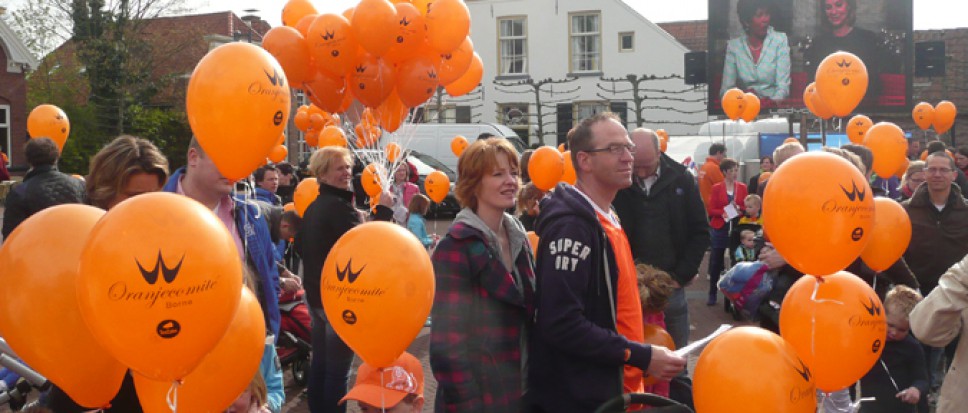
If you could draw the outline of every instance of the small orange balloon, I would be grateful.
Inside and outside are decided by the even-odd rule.
[[[333,126],[327,126],[320,132],[319,141],[319,147],[321,148],[329,146],[347,147],[347,141],[345,133],[339,127]]]
[[[849,115],[863,99],[866,93],[868,85],[868,73],[864,62],[854,54],[842,50],[829,55],[821,61],[816,70],[816,85],[817,93],[830,109],[835,116],[842,117]]]
[[[442,202],[446,197],[450,190],[450,181],[447,175],[440,171],[434,171],[429,174],[425,180],[425,189],[429,198],[438,203]]]
[[[656,345],[664,347],[670,350],[676,350],[675,344],[670,334],[660,326],[652,324],[646,324],[643,328],[644,336],[643,343],[652,345]],[[648,386],[656,383],[657,381],[654,377],[646,375],[643,379],[644,385]]]
[[[340,15],[329,13],[319,15],[310,26],[307,40],[316,68],[332,76],[342,76],[351,70],[356,62],[358,45],[356,38],[348,20]]]
[[[299,182],[294,192],[293,202],[296,212],[301,218],[308,207],[317,197],[319,193],[319,185],[315,177],[309,177]]]
[[[385,147],[386,159],[392,163],[398,160],[402,152],[401,148],[396,142],[390,142]]]
[[[291,83],[298,85],[310,80],[312,67],[311,63],[308,43],[304,37],[297,29],[286,26],[279,26],[269,30],[263,37],[262,47],[276,58]]]
[[[567,183],[571,185],[575,185],[577,181],[577,177],[573,162],[571,155],[571,151],[566,151],[562,153],[564,164],[563,172],[561,178],[561,182]]]
[[[799,141],[797,138],[793,137],[787,137],[783,142],[784,144],[789,143],[798,143]]]
[[[564,143],[560,143],[557,148],[559,152],[561,152],[563,153],[567,151],[566,146]]]
[[[934,107],[929,103],[925,102],[921,102],[914,106],[912,113],[912,117],[914,121],[920,129],[925,130],[929,129],[932,126],[934,118]]]
[[[62,150],[70,131],[70,125],[68,117],[59,107],[49,104],[42,104],[34,108],[29,115],[27,121],[27,128],[29,133],[32,138],[45,137],[52,139],[57,145],[59,150]]]
[[[883,305],[874,290],[858,277],[848,272],[841,271],[821,278],[804,276],[794,283],[784,298],[779,320],[781,336],[793,346],[814,375],[817,388],[825,392],[842,390],[854,383],[872,368],[879,358],[886,340],[887,324]]]
[[[550,146],[542,146],[535,150],[530,157],[528,164],[528,173],[534,185],[539,189],[543,191],[547,191],[553,188],[562,178],[564,171],[564,162],[563,154]]]
[[[731,120],[738,120],[745,110],[746,102],[745,93],[741,90],[737,88],[731,88],[723,96],[721,101],[724,112]]]
[[[479,55],[475,52],[473,55],[471,64],[467,71],[457,80],[445,86],[445,89],[450,96],[455,97],[462,96],[474,90],[480,84],[483,77],[483,63]]]
[[[809,84],[804,91],[803,99],[808,109],[816,116],[822,119],[830,119],[833,115],[832,111],[821,98],[816,91],[816,85],[815,82]]]
[[[855,144],[863,144],[865,138],[868,131],[873,125],[872,119],[864,115],[856,115],[850,119],[845,130],[850,141]]]
[[[934,128],[939,135],[944,133],[951,129],[954,124],[956,118],[957,112],[956,106],[951,101],[942,101],[935,107],[933,123]]]
[[[358,62],[346,78],[349,89],[358,100],[369,108],[377,108],[390,94],[394,89],[396,83],[394,71],[384,60],[368,53],[364,52],[359,56]],[[375,119],[372,123],[376,123]]]
[[[309,29],[311,25],[318,15],[319,14],[307,14],[300,19],[295,26],[295,29],[300,32],[304,39],[308,38],[309,33]]]
[[[469,145],[467,140],[464,136],[456,135],[451,141],[451,149],[455,156],[460,157],[463,152],[467,147]]]
[[[295,211],[295,204],[292,202],[290,202],[283,205],[283,211],[286,212],[291,211]]]
[[[269,154],[269,160],[274,163],[279,163],[283,162],[286,158],[288,154],[288,150],[286,146],[282,145],[276,145]]]
[[[875,217],[874,224],[871,230],[871,240],[861,254],[862,261],[875,271],[884,271],[898,261],[906,250],[911,239],[912,227],[908,214],[899,203],[889,198],[879,197],[874,199],[875,207]]]
[[[283,25],[293,27],[306,15],[317,14],[317,12],[310,0],[289,0],[283,8],[282,13],[282,21]]]
[[[441,58],[439,76],[440,84],[447,85],[452,83],[459,79],[470,67],[472,63],[474,52],[473,44],[469,35],[459,46],[450,52],[439,55]]]
[[[532,251],[537,251],[538,249],[539,242],[539,238],[535,232],[533,231],[529,231],[528,230],[527,235]]]
[[[872,170],[880,177],[891,177],[905,161],[908,145],[907,141],[904,136],[904,132],[895,124],[888,122],[880,122],[869,129],[864,140],[863,144],[870,149],[874,157]]]
[[[397,11],[391,2],[384,0],[361,0],[355,8],[351,21],[351,27],[361,47],[374,56],[378,57],[382,56],[396,43],[397,31],[390,29],[398,26]]]
[[[755,94],[746,92],[744,95],[744,99],[746,102],[745,107],[743,111],[740,116],[743,120],[747,122],[751,122],[758,116],[760,109],[760,100]]]
[[[311,147],[318,147],[319,143],[319,130],[309,129],[304,136],[304,140],[306,144]]]
[[[298,130],[305,132],[310,126],[310,116],[308,111],[298,111],[293,117],[293,121]]]
[[[376,145],[381,135],[379,128],[370,125],[364,122],[361,122],[355,126],[354,130],[356,134],[356,147],[371,147]]]
[[[441,53],[448,53],[459,47],[470,32],[470,14],[469,10],[462,0],[435,0],[428,3],[426,17],[428,43],[436,50]]]
[[[382,192],[382,185],[384,173],[384,169],[380,166],[374,163],[371,163],[365,167],[361,175],[361,184],[366,194],[371,197],[375,197]]]

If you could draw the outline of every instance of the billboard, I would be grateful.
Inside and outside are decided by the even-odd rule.
[[[723,92],[734,87],[760,96],[762,113],[782,109],[804,109],[803,90],[813,81],[817,65],[829,54],[839,50],[849,51],[865,62],[869,76],[868,92],[854,113],[910,112],[913,62],[912,0],[709,0],[707,79],[709,83],[709,115],[722,115],[721,99]]]

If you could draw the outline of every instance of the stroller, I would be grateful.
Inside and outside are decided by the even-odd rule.
[[[618,396],[608,401],[598,408],[594,413],[613,413],[626,412],[630,406],[637,404],[651,406],[642,412],[667,413],[693,413],[693,410],[681,403],[664,397],[653,394],[641,393],[630,393]]]
[[[279,306],[281,315],[280,334],[276,348],[278,357],[283,368],[290,367],[294,381],[300,386],[306,386],[310,367],[311,343],[311,319],[308,307],[303,300],[304,291],[300,290],[293,293],[281,292],[279,299]]]
[[[48,380],[18,360],[13,352],[2,338],[0,338],[0,405],[6,404],[14,411],[18,410],[26,404],[29,393],[34,389],[45,391],[51,386]]]

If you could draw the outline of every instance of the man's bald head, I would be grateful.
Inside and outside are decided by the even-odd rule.
[[[660,150],[658,137],[654,131],[644,128],[637,128],[630,133],[630,137],[636,148],[633,154],[634,159],[633,166],[633,173],[640,178],[645,178],[655,173],[658,167],[660,158]]]

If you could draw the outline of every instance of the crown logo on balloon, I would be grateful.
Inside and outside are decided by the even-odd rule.
[[[400,21],[400,24],[403,26],[407,26],[411,23],[410,22],[405,15]]]
[[[358,65],[355,70],[356,70],[357,73],[363,73],[365,72],[367,67],[363,65]]]
[[[861,190],[857,187],[856,183],[852,181],[852,189],[849,191],[841,185],[841,188],[847,197],[850,201],[854,201],[857,199],[863,202],[866,195],[866,190]]]
[[[325,30],[327,31],[323,34],[321,36],[323,40],[331,40],[335,37],[335,33],[331,31],[327,30]]]
[[[869,298],[870,307],[862,301],[861,304],[865,309],[871,316],[876,316],[874,315],[880,316],[881,312],[881,307],[874,302],[872,298]]]
[[[837,62],[837,65],[842,68],[848,68],[851,66],[851,62],[850,62],[845,59],[844,58],[841,62]]]
[[[268,71],[264,70],[264,72],[270,82],[273,86],[280,86],[280,87],[284,86],[285,81],[283,77],[278,74],[274,68],[271,75],[270,75]]]
[[[170,269],[164,262],[161,251],[159,250],[155,266],[150,270],[146,270],[136,258],[136,263],[142,276],[149,285],[154,285],[157,281],[158,276],[160,271],[166,283],[171,284],[177,276],[180,270],[184,258],[184,254],[177,265]]]

